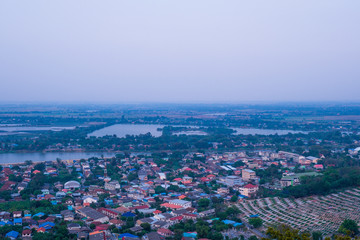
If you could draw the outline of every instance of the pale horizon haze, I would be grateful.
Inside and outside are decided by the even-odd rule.
[[[360,0],[346,0],[342,1],[326,0],[311,1],[305,0],[244,1],[240,0],[219,1],[207,0],[193,0],[171,1],[167,0],[137,1],[110,0],[104,1],[65,1],[14,1],[0,1],[0,102],[110,102],[117,103],[140,102],[175,102],[184,103],[213,102],[226,102],[237,103],[253,101],[273,102],[286,101],[360,101]]]

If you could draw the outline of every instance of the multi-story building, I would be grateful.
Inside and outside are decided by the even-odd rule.
[[[257,192],[259,188],[257,185],[249,184],[246,185],[240,188],[240,193],[245,196],[250,197],[254,196]]]
[[[256,178],[256,174],[255,171],[248,169],[243,169],[242,172],[242,178],[244,181],[248,181],[247,182],[252,180]]]
[[[119,181],[113,180],[114,181],[106,182],[105,183],[105,189],[108,190],[113,190],[120,189],[120,185]]]

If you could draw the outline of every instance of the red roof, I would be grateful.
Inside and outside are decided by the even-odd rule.
[[[313,166],[316,168],[323,168],[323,165],[321,164],[317,164]]]
[[[172,221],[179,220],[181,221],[183,218],[183,216],[177,216],[169,219]]]
[[[159,210],[158,210],[157,210],[152,213],[157,214],[159,214],[163,212]]]
[[[248,184],[243,187],[245,188],[256,188],[259,186],[251,184]]]
[[[157,230],[157,233],[161,234],[159,235],[164,235],[162,234],[167,235],[173,235],[174,234],[171,230],[163,228],[160,228]]]
[[[109,228],[109,225],[105,224],[100,224],[102,225],[98,225],[95,229],[95,231],[99,231],[106,230]]]
[[[204,177],[203,176],[200,180],[203,182],[211,181],[207,178],[205,177]]]
[[[147,205],[143,205],[141,206],[137,206],[129,208],[132,210],[135,209],[147,209],[150,207]]]
[[[38,229],[37,232],[46,232],[46,229],[43,227],[42,227]]]
[[[173,204],[168,203],[164,203],[160,205],[167,208],[178,209],[182,208],[183,207]]]

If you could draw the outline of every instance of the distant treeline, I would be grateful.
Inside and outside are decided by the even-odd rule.
[[[331,193],[344,188],[360,186],[360,166],[352,166],[354,167],[330,168],[325,171],[323,175],[311,176],[303,177],[301,180],[301,185],[293,186],[285,188],[280,194],[284,197],[293,197],[297,198],[302,197],[314,195],[323,195]]]

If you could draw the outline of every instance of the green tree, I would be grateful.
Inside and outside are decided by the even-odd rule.
[[[204,199],[200,199],[198,202],[198,206],[202,208],[207,208],[210,204],[210,200],[206,198],[202,198]]]
[[[166,193],[166,189],[160,186],[156,186],[155,189],[155,193],[158,194],[162,193]]]
[[[249,220],[249,224],[253,226],[254,228],[258,228],[262,226],[263,222],[263,220],[257,217],[253,218],[250,218]]]
[[[312,233],[312,239],[315,240],[322,240],[322,233],[318,231],[316,231]]]
[[[148,223],[143,223],[140,225],[145,231],[150,232],[151,230],[151,225]]]
[[[349,219],[345,219],[341,225],[340,226],[338,231],[341,233],[351,236],[354,236],[358,234],[359,232],[359,228],[357,224],[354,220]]]
[[[236,202],[238,200],[238,196],[237,195],[233,195],[230,200],[232,201],[230,202]]]

